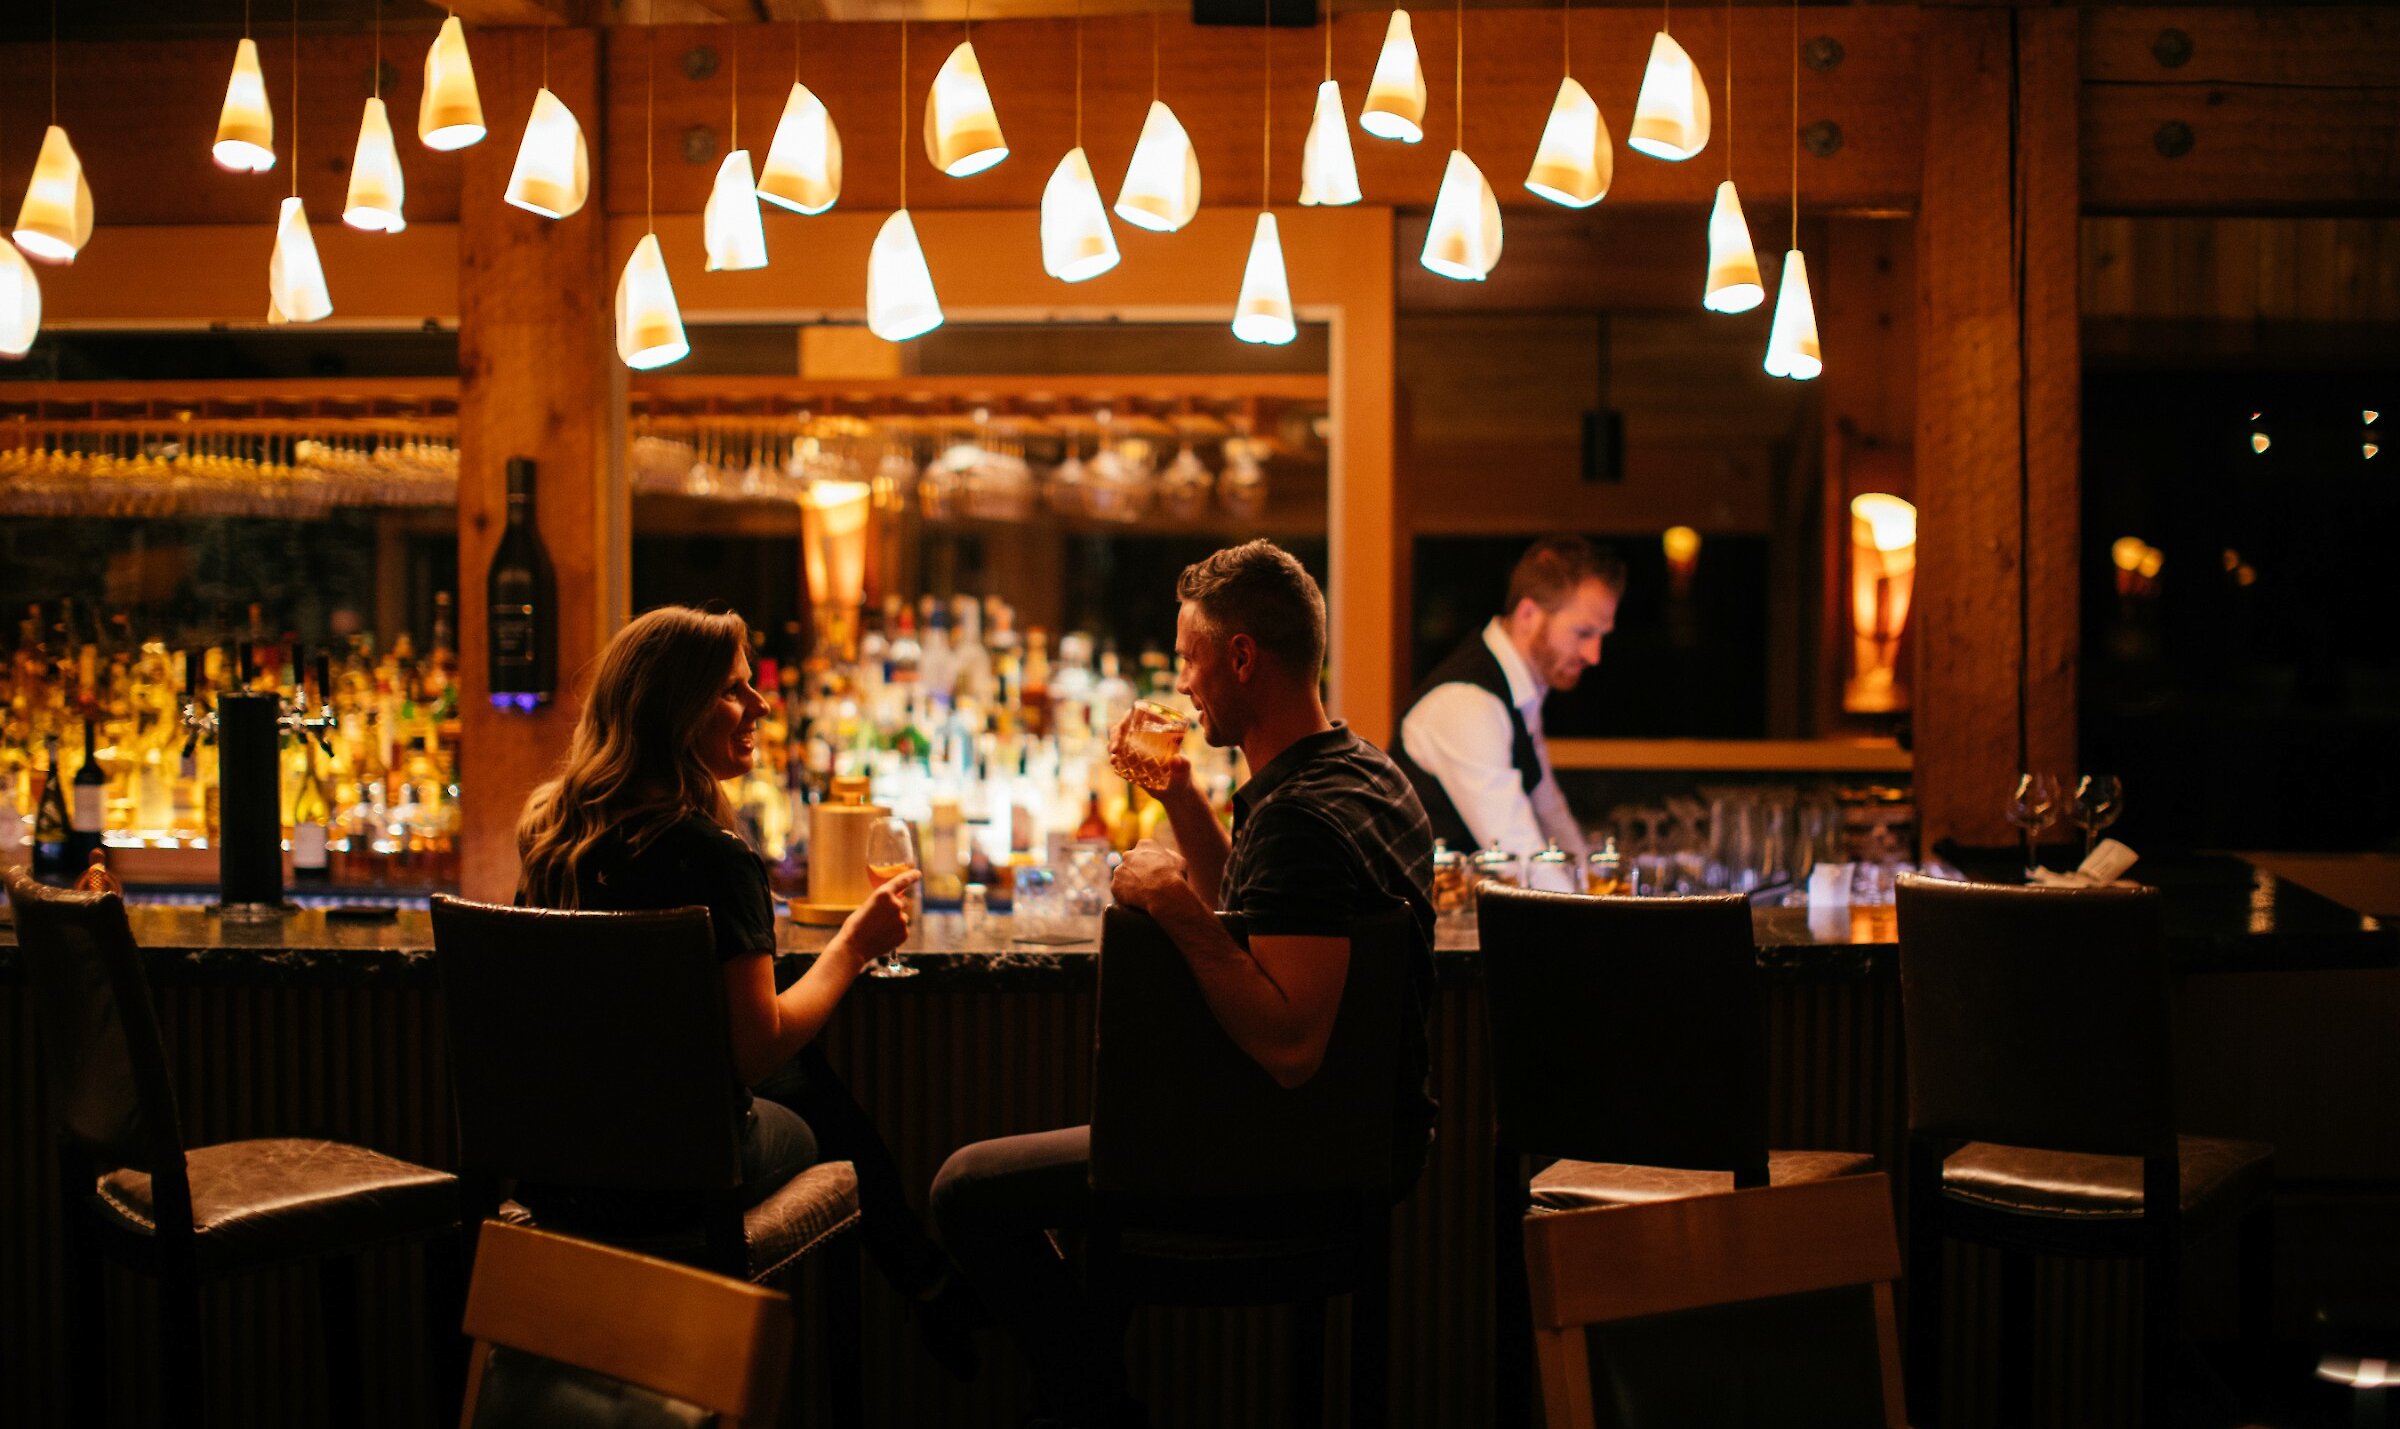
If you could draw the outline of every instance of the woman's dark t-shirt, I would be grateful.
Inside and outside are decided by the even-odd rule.
[[[635,847],[621,832],[612,831],[587,854],[577,871],[578,899],[581,908],[598,911],[648,911],[698,905],[708,908],[719,957],[725,961],[746,953],[772,951],[775,945],[774,908],[764,866],[741,838],[694,811]]]

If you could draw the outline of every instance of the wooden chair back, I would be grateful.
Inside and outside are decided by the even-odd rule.
[[[1905,1423],[1892,1283],[1901,1275],[1887,1177],[1877,1174],[1783,1187],[1758,1188],[1627,1207],[1527,1216],[1524,1230],[1534,1334],[1548,1424],[1554,1429],[1705,1423],[1734,1429]]]
[[[777,1423],[790,1356],[792,1316],[787,1296],[739,1280],[547,1232],[493,1221],[484,1225],[463,1326],[474,1347],[461,1429],[539,1423],[564,1429],[715,1425],[741,1429]]]

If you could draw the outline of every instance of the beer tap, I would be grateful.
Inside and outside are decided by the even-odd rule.
[[[334,745],[328,733],[339,725],[332,701],[329,654],[321,649],[313,656],[311,672],[314,680],[304,681],[280,712],[278,723],[282,731],[313,740],[328,759],[335,757]]]

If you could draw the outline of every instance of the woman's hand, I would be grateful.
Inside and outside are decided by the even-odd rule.
[[[886,881],[850,914],[828,948],[838,946],[850,957],[854,973],[891,952],[907,939],[910,929],[909,894],[923,875],[912,868]]]

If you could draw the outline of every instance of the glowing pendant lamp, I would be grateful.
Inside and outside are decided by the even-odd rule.
[[[757,197],[805,215],[820,214],[834,207],[842,184],[842,146],[837,130],[823,103],[804,84],[794,81],[757,182]]]
[[[961,178],[982,172],[1004,160],[1009,153],[971,41],[962,41],[948,56],[929,91],[924,112],[924,141],[930,161],[947,176]]]
[[[644,233],[624,268],[615,295],[615,321],[618,352],[628,368],[647,370],[670,364],[688,355],[689,347],[667,268],[655,233]]]
[[[735,149],[722,162],[704,212],[704,238],[708,272],[764,268],[768,262],[763,226],[748,150]]]
[[[868,326],[875,335],[893,343],[909,340],[941,326],[944,318],[924,255],[908,211],[902,208],[889,216],[879,231],[871,249],[867,293]]]
[[[1040,228],[1044,270],[1052,276],[1066,282],[1082,282],[1116,267],[1121,258],[1084,150],[1078,146],[1063,157],[1046,184],[1040,206]]]
[[[1755,308],[1763,301],[1764,293],[1751,236],[1733,181],[1728,179],[1719,184],[1709,227],[1709,262],[1703,306],[1719,313],[1741,313]]]
[[[404,207],[405,185],[386,105],[379,97],[370,97],[365,104],[346,197],[343,222],[351,227],[372,232],[396,233],[405,229]]]
[[[1312,206],[1336,206],[1358,203],[1362,196],[1337,81],[1326,79],[1318,87],[1315,111],[1304,145],[1300,204]]]
[[[1787,253],[1763,368],[1769,375],[1797,380],[1810,380],[1821,374],[1823,365],[1812,299],[1803,254],[1795,248]]]
[[[93,223],[92,197],[81,164],[63,128],[53,124],[48,127],[13,232],[14,241],[30,258],[69,265],[89,239]]]
[[[1687,160],[1702,151],[1710,136],[1710,103],[1701,77],[1689,54],[1664,29],[1656,34],[1637,102],[1637,110],[1626,140],[1629,146],[1651,157],[1671,161]]]
[[[1412,144],[1422,140],[1427,91],[1408,13],[1400,8],[1392,11],[1385,40],[1372,76],[1359,123],[1370,135]]]
[[[0,357],[21,358],[30,348],[38,333],[41,314],[41,296],[37,277],[31,266],[13,246],[0,244]]]
[[[272,114],[264,88],[258,49],[253,39],[246,36],[239,41],[235,63],[229,79],[212,150],[217,165],[232,172],[251,173],[266,172],[275,166]]]
[[[425,58],[423,91],[417,128],[422,142],[430,148],[447,151],[464,148],[484,139],[486,131],[471,62],[461,21],[454,14],[446,19]]]
[[[1138,227],[1155,232],[1174,232],[1185,226],[1196,213],[1201,201],[1201,170],[1188,133],[1168,105],[1154,98],[1150,106],[1113,210],[1119,218]]]
[[[1563,78],[1524,186],[1535,195],[1570,208],[1590,207],[1605,196],[1613,177],[1613,148],[1607,126],[1594,99],[1572,76]]]
[[[1437,197],[1421,259],[1422,265],[1438,275],[1464,281],[1484,280],[1498,260],[1502,246],[1502,221],[1495,195],[1484,175],[1462,150],[1453,150]]]
[[[1263,211],[1259,214],[1232,325],[1234,335],[1245,342],[1280,345],[1292,342],[1297,332],[1277,223],[1272,212]]]
[[[333,312],[324,274],[302,200],[294,195],[282,200],[278,228],[269,268],[270,320],[304,323],[322,320]]]
[[[573,113],[552,91],[545,87],[537,93],[505,194],[507,203],[547,218],[560,219],[578,212],[587,201],[590,184],[590,165],[587,142]]]

